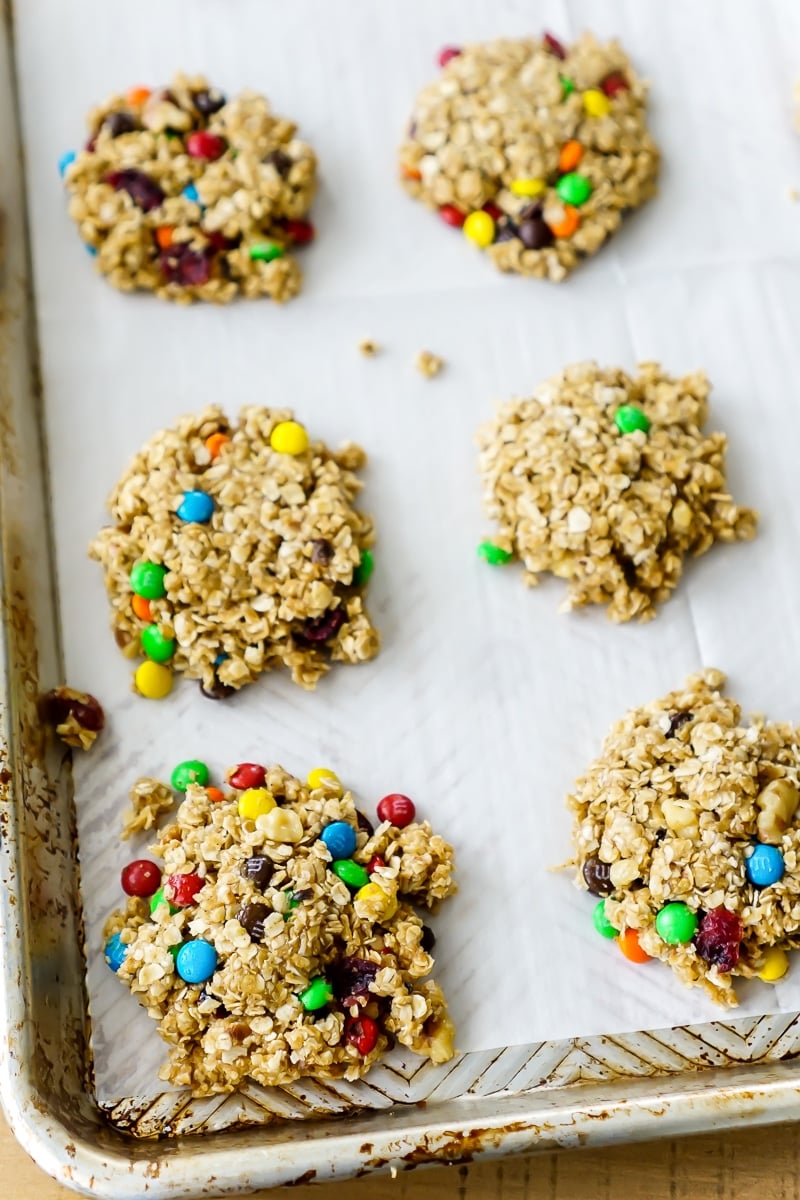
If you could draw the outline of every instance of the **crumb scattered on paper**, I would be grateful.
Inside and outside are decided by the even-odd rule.
[[[366,338],[359,341],[358,348],[361,354],[366,357],[374,357],[381,352],[381,346],[375,340]]]
[[[175,802],[172,790],[160,781],[149,777],[141,777],[133,785],[130,792],[132,807],[123,814],[123,825],[121,839],[126,840],[134,834],[152,829],[160,816],[172,810]]]
[[[422,350],[417,353],[414,362],[415,367],[428,379],[434,378],[441,372],[445,364],[443,359],[430,351]]]

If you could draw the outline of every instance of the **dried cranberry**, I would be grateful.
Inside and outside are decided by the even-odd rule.
[[[313,563],[318,564],[325,565],[329,564],[333,557],[335,552],[332,544],[328,539],[322,538],[312,540],[312,546],[311,559]]]
[[[274,867],[273,861],[263,854],[255,854],[248,857],[242,865],[241,871],[243,876],[251,881],[254,885],[262,890],[268,886],[273,875]]]
[[[493,221],[497,222],[505,215],[502,209],[497,205],[490,201],[483,205],[483,211],[492,218]]]
[[[562,60],[566,59],[566,51],[562,43],[548,32],[545,32],[543,36],[544,44],[547,50],[558,58]]]
[[[145,173],[137,169],[131,168],[109,173],[104,180],[118,191],[123,190],[127,192],[131,198],[143,211],[148,212],[158,207],[163,203],[165,195],[160,186]]]
[[[215,678],[214,683],[208,688],[200,681],[200,691],[204,697],[214,700],[222,700],[230,697],[235,694],[236,689],[229,685],[222,683],[219,679]]]
[[[201,114],[206,117],[213,115],[221,109],[226,102],[224,95],[215,89],[204,89],[194,93],[193,97],[194,105]]]
[[[267,154],[263,160],[265,164],[274,166],[279,175],[283,177],[287,175],[293,164],[293,159],[282,150],[278,148]]]
[[[93,733],[99,733],[104,727],[105,719],[103,710],[99,702],[91,694],[64,687],[51,690],[43,696],[40,709],[43,722],[56,726],[63,725],[71,716],[81,728]]]
[[[154,861],[141,859],[128,863],[121,873],[121,883],[123,891],[128,895],[147,898],[155,894],[160,885],[161,877],[161,869]]]
[[[177,906],[186,907],[194,903],[197,895],[204,885],[205,880],[195,873],[176,873],[168,877],[164,886],[164,893],[167,900]]]
[[[359,830],[366,833],[368,837],[372,837],[374,833],[374,827],[372,823],[366,815],[357,809],[356,814],[357,825]]]
[[[335,609],[329,611],[316,618],[311,618],[304,623],[302,630],[298,636],[298,640],[313,643],[320,643],[328,641],[336,635],[348,619],[344,606],[340,606]]]
[[[405,795],[397,793],[392,793],[382,798],[377,807],[377,813],[380,820],[389,822],[397,828],[403,828],[415,820],[415,807],[413,801]]]
[[[227,148],[227,143],[222,137],[205,130],[198,130],[189,134],[186,140],[186,150],[191,157],[213,161],[221,157]]]
[[[423,924],[421,934],[420,944],[423,950],[428,953],[433,949],[436,943],[436,938],[433,930],[428,926]]]
[[[582,871],[589,892],[593,895],[604,897],[610,895],[613,890],[610,878],[611,865],[601,860],[596,856],[592,856],[586,859]]]
[[[367,1057],[376,1046],[379,1034],[379,1028],[376,1022],[365,1014],[355,1017],[351,1015],[345,1019],[343,1034],[343,1039],[346,1044],[353,1045],[362,1057]]]
[[[526,249],[540,250],[552,245],[555,239],[551,229],[541,216],[535,216],[520,222],[518,235]]]
[[[209,281],[211,273],[211,264],[212,252],[210,248],[194,250],[186,243],[175,243],[162,251],[160,255],[161,270],[167,282],[187,286],[201,286]]]
[[[694,714],[687,712],[681,712],[670,716],[670,724],[665,736],[668,738],[673,737],[682,726],[693,719]]]
[[[460,48],[451,46],[447,46],[442,49],[437,57],[438,65],[443,68],[453,59],[460,56],[462,52]]]
[[[204,232],[210,246],[215,251],[225,251],[236,247],[239,243],[240,239],[238,236],[234,238],[228,238],[219,231]]]
[[[249,935],[252,942],[263,940],[265,922],[273,910],[265,904],[257,902],[244,906],[237,914],[237,919]]]
[[[257,788],[264,785],[266,777],[266,770],[264,766],[254,763],[246,762],[239,764],[229,775],[227,781],[231,787],[237,790],[246,790],[250,788]]]
[[[286,234],[290,237],[293,244],[300,246],[305,245],[314,240],[315,236],[315,229],[311,221],[290,219],[284,222],[284,227]]]
[[[126,133],[136,130],[137,124],[134,118],[128,112],[112,112],[107,116],[103,122],[103,128],[114,138]]]
[[[353,956],[349,956],[340,960],[331,970],[330,974],[335,996],[346,1009],[353,1005],[366,1003],[370,997],[369,986],[376,978],[380,965],[370,960]]]
[[[607,96],[612,97],[621,91],[629,90],[630,85],[627,79],[623,73],[619,71],[613,71],[602,80],[601,87],[603,91]]]
[[[729,972],[737,965],[740,954],[740,945],[743,935],[743,927],[739,916],[722,906],[706,912],[702,919],[694,941],[698,954],[708,963],[717,967],[720,972]]]

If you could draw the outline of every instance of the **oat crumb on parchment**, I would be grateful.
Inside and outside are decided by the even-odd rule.
[[[121,838],[125,840],[138,833],[148,831],[154,828],[160,817],[173,809],[175,802],[172,790],[166,785],[151,777],[140,777],[129,791],[132,807],[123,814]]]
[[[445,362],[443,358],[427,350],[420,350],[415,357],[414,364],[417,370],[427,379],[431,379],[439,375],[445,366]]]
[[[372,339],[366,338],[360,341],[358,345],[359,352],[365,357],[371,358],[376,356],[381,352],[382,348],[378,342]]]

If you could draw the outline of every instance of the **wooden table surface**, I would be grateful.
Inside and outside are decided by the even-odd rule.
[[[591,1151],[576,1151],[460,1167],[418,1169],[393,1179],[383,1176],[330,1186],[302,1187],[257,1193],[261,1200],[529,1200],[800,1200],[800,1125],[767,1129],[750,1129],[719,1136],[710,1136]],[[3,1200],[68,1200],[76,1195],[48,1179],[25,1155],[0,1117],[0,1191]]]

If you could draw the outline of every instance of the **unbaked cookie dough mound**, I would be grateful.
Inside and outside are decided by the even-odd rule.
[[[159,297],[180,302],[203,300],[226,303],[238,295],[286,301],[300,291],[301,272],[290,250],[313,239],[314,232],[307,216],[315,191],[316,159],[311,147],[296,137],[294,123],[272,113],[266,98],[250,90],[229,101],[202,77],[178,76],[167,89],[131,88],[89,113],[90,140],[80,153],[64,155],[60,164],[69,198],[69,211],[99,269],[120,291],[153,290]]]
[[[567,801],[574,815],[573,840],[578,885],[598,897],[593,918],[598,934],[616,939],[625,956],[639,963],[652,956],[666,962],[685,985],[700,985],[721,1005],[737,1004],[733,981],[737,975],[775,982],[788,970],[787,950],[800,947],[800,731],[788,723],[773,724],[760,717],[744,723],[738,703],[722,695],[725,675],[711,668],[689,678],[683,688],[627,714],[607,735],[601,754],[575,786]]]
[[[551,37],[499,41],[443,51],[439,61],[444,66],[439,78],[418,95],[405,143],[400,148],[400,175],[405,188],[488,253],[498,269],[560,281],[585,257],[595,253],[617,229],[624,214],[644,204],[655,192],[660,155],[646,127],[646,85],[637,77],[617,41],[601,44],[588,32],[567,48]]]
[[[101,530],[89,551],[103,566],[116,639],[127,657],[148,656],[135,673],[135,686],[145,697],[160,698],[170,691],[174,671],[200,681],[205,695],[221,699],[277,666],[288,666],[296,683],[312,689],[333,661],[355,663],[373,658],[380,642],[364,608],[363,594],[373,567],[373,524],[352,505],[362,485],[356,474],[367,460],[362,448],[349,443],[336,452],[310,437],[289,411],[245,406],[236,421],[228,420],[220,407],[210,406],[153,437],[135,457],[108,500],[113,523]]]
[[[171,782],[186,798],[151,850],[159,861],[137,860],[122,869],[122,886],[131,899],[106,922],[105,960],[148,1010],[171,1049],[160,1077],[199,1096],[230,1091],[248,1077],[263,1086],[283,1086],[301,1077],[355,1079],[365,1074],[396,1041],[439,1064],[454,1055],[454,1031],[441,989],[432,978],[434,934],[415,910],[432,909],[454,892],[452,848],[424,822],[416,822],[413,801],[396,792],[379,801],[377,828],[356,808],[352,796],[329,769],[313,770],[306,785],[282,769],[247,762],[229,771],[225,789],[208,786],[208,767],[196,760],[177,767]]]
[[[490,562],[505,562],[518,555],[525,567],[525,582],[534,586],[547,571],[569,582],[566,610],[589,604],[605,604],[611,620],[650,619],[677,586],[686,556],[703,554],[717,541],[749,540],[756,534],[756,512],[736,505],[728,493],[724,473],[725,435],[703,432],[710,386],[703,372],[672,379],[656,363],[642,363],[636,376],[589,362],[569,367],[537,388],[532,397],[504,403],[478,436],[487,511],[499,523],[498,536],[479,549]]]

